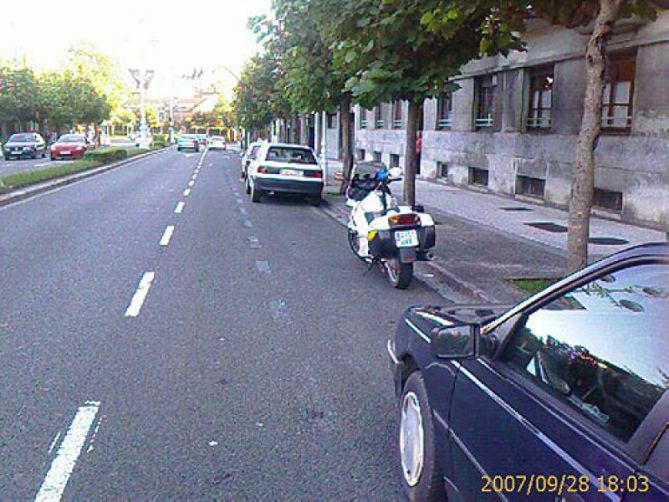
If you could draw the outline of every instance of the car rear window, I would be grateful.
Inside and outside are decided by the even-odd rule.
[[[34,136],[31,134],[14,134],[9,138],[8,142],[30,142],[34,141]]]
[[[316,160],[311,151],[303,148],[283,147],[270,147],[268,151],[266,160],[270,161],[287,162],[303,164],[317,164]]]
[[[76,143],[83,142],[85,141],[84,136],[80,135],[63,135],[58,141],[58,142],[63,143]]]

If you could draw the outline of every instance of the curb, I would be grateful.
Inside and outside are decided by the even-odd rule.
[[[449,293],[443,285],[447,286],[458,295],[466,297],[468,301],[488,303],[501,303],[500,300],[486,293],[474,285],[452,273],[439,264],[437,255],[436,260],[424,262],[416,262],[417,269],[414,277],[418,280],[426,285],[448,301],[452,302],[454,300],[446,294]],[[322,206],[319,209],[344,227],[346,223],[343,219],[343,212],[341,215],[332,207],[336,206],[330,202],[327,198],[324,198]]]
[[[0,196],[0,207],[14,203],[60,187],[68,185],[92,176],[106,172],[144,158],[163,152],[170,147],[167,147],[148,152],[110,164],[100,166],[96,168],[56,178],[22,188],[17,189]]]

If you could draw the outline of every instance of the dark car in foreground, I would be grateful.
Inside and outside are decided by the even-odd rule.
[[[64,159],[82,159],[88,148],[88,143],[84,134],[64,134],[53,144],[52,144],[49,150],[51,160]]]
[[[412,307],[405,312],[388,347],[399,403],[399,451],[402,485],[410,500],[635,500],[669,500],[669,278],[669,243],[649,244],[622,251],[569,276],[510,309],[493,305],[453,305],[445,307]]]
[[[10,136],[3,149],[3,153],[5,160],[10,160],[16,158],[30,158],[34,159],[39,156],[46,157],[46,145],[45,141],[40,134],[32,132],[28,133],[17,133]]]

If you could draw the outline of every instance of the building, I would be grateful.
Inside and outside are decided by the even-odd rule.
[[[422,121],[422,152],[418,175],[430,179],[440,179],[447,183],[564,208],[568,206],[571,186],[573,157],[581,121],[585,86],[584,50],[589,34],[588,29],[572,30],[557,28],[539,20],[532,22],[526,34],[527,51],[473,61],[466,65],[457,79],[460,90],[425,102]],[[610,43],[602,119],[603,130],[596,149],[595,211],[620,220],[665,228],[669,196],[669,12],[664,12],[654,22],[620,21]],[[392,166],[404,166],[406,103],[384,103],[373,110],[356,109],[355,146],[357,158],[379,159]]]

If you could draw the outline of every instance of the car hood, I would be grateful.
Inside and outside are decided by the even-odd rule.
[[[52,148],[64,149],[81,147],[85,147],[85,143],[53,143]]]
[[[409,308],[405,314],[406,319],[412,323],[425,334],[428,335],[436,328],[440,329],[454,325],[473,324],[484,325],[496,318],[500,315],[508,310],[513,305],[499,304],[456,304],[445,306],[416,306]]]
[[[22,143],[14,142],[7,142],[4,147],[20,147],[31,146],[35,146],[36,142],[20,142]]]

